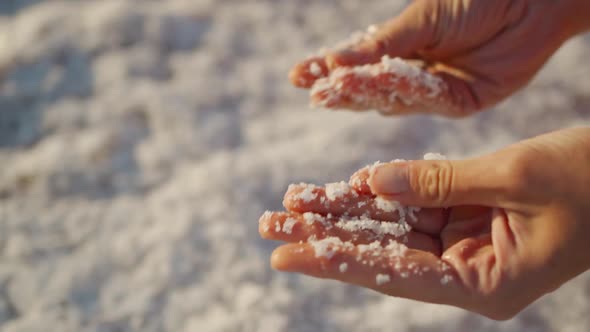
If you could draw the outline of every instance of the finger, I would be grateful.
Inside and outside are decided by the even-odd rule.
[[[315,277],[332,279],[369,288],[389,295],[434,303],[441,303],[458,305],[464,302],[465,294],[461,281],[456,271],[453,267],[436,256],[419,250],[405,249],[401,246],[395,244],[388,248],[377,248],[370,246],[355,246],[332,239],[325,239],[316,243],[288,244],[278,248],[272,253],[271,263],[274,268],[281,271],[296,272]]]
[[[444,115],[448,114],[461,113],[454,110],[457,106],[449,91],[447,84],[441,77],[432,74],[398,58],[393,59],[384,57],[380,63],[352,68],[336,68],[328,77],[317,80],[310,92],[312,105],[331,109],[344,108],[356,110],[367,110],[374,109],[386,114],[398,114],[438,112]]]
[[[287,210],[300,213],[310,212],[325,215],[330,214],[337,216],[357,217],[366,216],[374,220],[397,222],[407,222],[418,231],[434,235],[439,234],[446,221],[443,209],[421,209],[410,207],[404,207],[393,202],[367,195],[360,195],[345,183],[328,184],[326,188],[302,184],[290,186],[284,198],[283,205]],[[333,189],[334,186],[342,188],[339,195],[334,194],[337,190]]]
[[[331,237],[336,237],[345,242],[349,241],[355,244],[368,244],[377,241],[384,246],[393,241],[398,241],[410,248],[430,252],[436,255],[440,255],[441,249],[439,240],[422,233],[411,231],[401,225],[390,222],[383,222],[363,220],[352,218],[325,217],[317,214],[309,213],[304,214],[284,212],[270,212],[264,214],[259,221],[259,232],[262,237],[269,240],[276,240],[294,243],[310,239],[319,240]]]
[[[309,88],[315,83],[317,79],[327,76],[329,72],[325,59],[322,57],[313,57],[295,65],[293,69],[289,72],[289,78],[293,85],[297,87],[304,88]]]
[[[389,21],[377,28],[368,39],[352,48],[332,53],[327,56],[327,61],[330,68],[334,68],[342,66],[350,67],[379,62],[383,55],[388,55],[392,57],[396,57],[409,58],[431,44],[434,36],[433,32],[432,25],[427,14],[428,9],[424,7],[424,1],[414,3],[409,6],[397,17]]]
[[[362,195],[372,195],[370,187],[368,184],[368,180],[370,175],[371,165],[364,167],[356,172],[350,177],[349,181],[349,185],[357,192]]]
[[[380,164],[373,168],[368,182],[374,194],[383,196],[399,201],[403,204],[430,207],[445,207],[467,205],[499,206],[506,200],[508,188],[507,182],[502,175],[504,169],[492,155],[483,158],[459,161],[442,161],[430,160]]]

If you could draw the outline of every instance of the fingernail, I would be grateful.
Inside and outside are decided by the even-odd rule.
[[[375,167],[372,172],[369,179],[369,184],[373,193],[383,195],[398,195],[410,191],[411,187],[409,182],[408,169],[407,165],[399,163],[393,164],[385,164]]]

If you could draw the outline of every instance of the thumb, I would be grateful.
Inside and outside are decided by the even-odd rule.
[[[437,161],[415,161],[396,163],[387,163],[374,167],[370,174],[368,183],[373,193],[377,195],[393,199],[405,205],[409,205],[425,207],[448,207],[462,205],[479,205],[495,207],[504,201],[505,191],[502,179],[500,167],[486,159],[481,158],[472,160],[452,161],[443,160]]]
[[[415,2],[407,8],[397,17],[387,22],[383,25],[367,39],[360,44],[351,49],[346,49],[328,54],[326,58],[328,65],[331,69],[341,66],[355,66],[379,62],[384,55],[395,57],[409,58],[414,56],[417,52],[425,48],[430,44],[433,37],[433,29],[428,18],[428,13],[424,13],[429,7],[420,6]]]

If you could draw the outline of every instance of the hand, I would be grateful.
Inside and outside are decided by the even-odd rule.
[[[392,102],[392,109],[348,98],[347,92],[334,91],[345,95],[336,102],[322,104],[329,108],[346,108],[360,110],[378,107],[385,112],[399,114],[422,112],[431,112],[454,117],[464,116],[498,103],[528,83],[550,57],[567,39],[587,26],[590,21],[589,1],[581,0],[551,1],[547,0],[415,0],[399,16],[384,24],[371,36],[348,49],[307,60],[295,66],[290,75],[291,80],[296,86],[309,88],[319,79],[325,77],[338,68],[378,63],[384,55],[424,60],[424,70],[441,79],[444,84],[443,95],[434,102],[420,94],[415,98],[424,102],[410,105]],[[406,82],[385,83],[377,77],[372,77],[373,85],[381,88],[388,84],[393,85],[386,90],[388,94],[395,90],[407,91]],[[333,85],[346,88],[351,83],[349,78]],[[318,101],[322,95],[311,96]]]
[[[347,216],[366,214],[376,219],[395,222],[401,216],[374,210],[375,194],[398,201],[402,204],[427,207],[420,211],[406,242],[407,250],[399,255],[373,255],[357,260],[359,244],[371,242],[370,231],[344,232],[320,225],[315,229],[297,219],[290,235],[267,227],[286,220],[281,213],[266,214],[261,221],[261,234],[265,237],[291,242],[276,249],[272,256],[272,266],[277,269],[337,280],[366,287],[388,295],[456,306],[496,319],[508,319],[537,299],[588,269],[590,265],[590,203],[590,127],[564,130],[527,140],[489,155],[465,161],[417,161],[385,164],[356,172],[351,181],[355,189],[338,202],[320,203],[326,192],[321,188],[313,189],[317,197],[307,202],[301,198],[302,187],[294,186],[286,194],[285,203],[290,215],[299,218],[303,212],[310,211],[331,216],[326,224]],[[313,244],[303,242],[310,234],[317,237],[334,236],[354,243],[353,247],[333,243],[333,254],[328,257],[316,257]],[[388,276],[383,283],[376,283],[378,274]],[[347,268],[344,274],[339,268],[344,262]],[[368,202],[361,208],[357,207],[359,201]],[[373,264],[367,264],[367,259],[374,259]]]

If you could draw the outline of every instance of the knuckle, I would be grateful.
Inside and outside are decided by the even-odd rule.
[[[453,176],[453,168],[450,162],[446,161],[435,161],[437,162],[432,162],[425,168],[419,169],[415,169],[416,173],[414,177],[416,182],[413,186],[414,188],[418,188],[417,193],[424,198],[435,203],[443,204],[447,201],[451,191]]]

